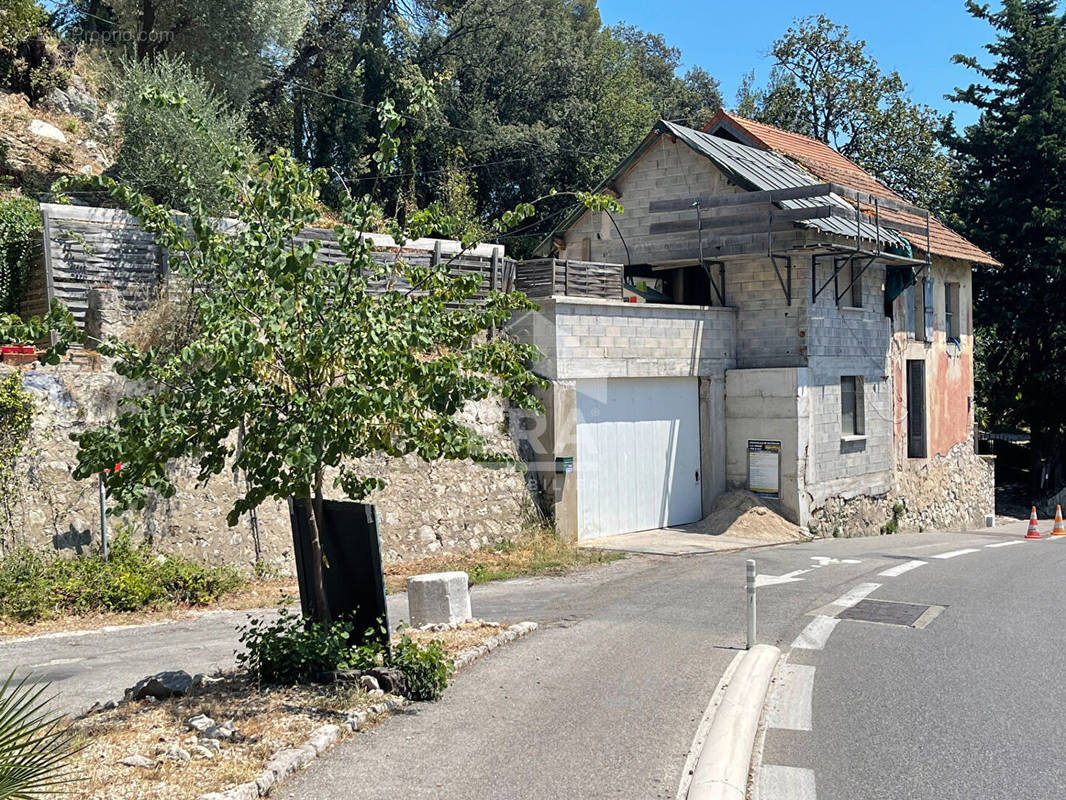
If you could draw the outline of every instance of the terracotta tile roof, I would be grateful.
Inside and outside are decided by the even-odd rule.
[[[751,144],[779,153],[804,167],[820,180],[835,183],[857,191],[906,201],[867,172],[821,141],[731,114],[721,109],[704,128],[708,133],[722,127],[749,139]],[[997,260],[933,217],[930,226],[930,247],[932,254],[996,266],[1000,265]],[[883,211],[882,215],[890,228],[892,220],[925,226],[924,220],[908,214]],[[927,245],[925,235],[903,232],[903,236],[918,250],[925,252]]]

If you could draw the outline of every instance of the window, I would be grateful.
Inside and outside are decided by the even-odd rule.
[[[907,408],[908,458],[926,458],[927,453],[926,442],[926,435],[925,362],[920,360],[907,360]]]
[[[852,259],[850,263],[850,270],[849,275],[850,283],[848,306],[860,309],[863,305],[862,284],[862,268]]]
[[[859,376],[842,376],[840,380],[841,402],[841,435],[845,437],[864,436],[864,413],[863,378]]]
[[[961,341],[961,331],[959,309],[959,283],[945,283],[945,334],[947,339],[956,339]]]

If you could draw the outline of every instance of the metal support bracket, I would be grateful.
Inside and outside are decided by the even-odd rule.
[[[725,266],[724,262],[718,261],[703,261],[701,258],[701,265],[706,273],[711,287],[721,306],[725,306]],[[719,281],[716,282],[710,268],[712,264],[717,264],[719,268]]]
[[[788,305],[791,306],[792,302],[792,272],[793,266],[791,256],[782,256],[771,253],[770,255],[778,281],[785,295]],[[778,265],[778,259],[784,260],[785,275],[783,276]]]
[[[837,293],[836,297],[836,301],[839,306],[840,301],[851,289],[878,257],[875,255],[867,259],[866,263],[862,266],[858,273],[853,275],[851,280],[843,290]],[[851,264],[855,261],[854,256],[847,258],[847,263]]]

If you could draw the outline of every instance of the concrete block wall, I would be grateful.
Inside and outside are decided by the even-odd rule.
[[[748,440],[773,440],[781,442],[780,465],[780,501],[795,522],[802,524],[806,522],[807,510],[802,484],[806,445],[804,421],[801,417],[800,401],[808,380],[806,367],[788,367],[784,368],[736,369],[727,371],[725,388],[726,470],[727,489],[744,489],[748,488]]]
[[[742,191],[708,160],[681,142],[671,141],[669,136],[661,136],[646,154],[615,182],[614,189],[620,193],[619,200],[626,211],[614,217],[622,236],[604,212],[587,212],[565,233],[566,251],[561,257],[584,258],[587,251],[591,260],[619,263],[657,263],[678,259],[692,259],[697,251],[696,231],[650,235],[651,224],[695,220],[695,212],[690,210],[651,214],[648,207],[652,200],[691,199],[702,193],[734,193]]]
[[[508,329],[515,335],[538,346],[544,357],[534,366],[537,373],[549,379],[570,379],[624,377],[717,376],[733,365],[736,348],[736,310],[731,308],[619,303],[612,301],[558,297],[540,302],[540,310],[517,315]]]
[[[879,370],[863,370],[850,358],[818,359],[808,371],[809,382],[805,389],[809,411],[806,415],[808,450],[805,466],[805,485],[810,508],[818,508],[830,496],[849,498],[860,494],[875,495],[887,492],[894,483],[893,437],[893,398],[891,381]],[[841,426],[840,376],[859,375],[863,376],[864,434],[860,437],[843,437]]]

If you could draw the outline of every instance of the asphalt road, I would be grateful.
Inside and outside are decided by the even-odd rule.
[[[337,747],[284,787],[281,796],[301,800],[320,798],[613,798],[674,798],[695,729],[722,671],[744,642],[744,560],[754,556],[766,582],[759,592],[760,640],[787,645],[811,619],[806,612],[827,604],[866,577],[918,556],[1002,541],[1002,535],[924,534],[871,539],[835,540],[715,556],[695,556],[659,559],[617,580],[607,580],[585,596],[563,595],[553,613],[562,620],[478,663],[460,675],[439,704],[425,704]]]
[[[808,614],[865,581],[891,582],[872,575],[914,559],[971,547],[983,552],[936,563],[936,574],[972,573],[991,603],[1010,603],[1011,589],[998,590],[989,578],[1031,546],[984,549],[1007,538],[1001,531],[984,534],[919,534],[779,546],[729,554],[634,558],[564,577],[514,580],[474,588],[473,613],[501,621],[536,620],[542,628],[531,636],[500,649],[461,672],[438,704],[415,704],[411,710],[336,747],[279,790],[279,797],[302,798],[670,798],[675,797],[694,732],[721,674],[744,643],[744,560],[755,557],[764,584],[759,591],[759,640],[787,647],[812,619]],[[811,659],[828,658],[857,631],[853,659],[838,664],[840,702],[820,706],[828,682],[819,670],[815,708],[816,738],[807,732],[770,731],[766,741],[767,764],[792,765],[812,771],[829,797],[917,797],[921,794],[855,793],[845,762],[855,761],[872,776],[883,752],[869,733],[882,723],[856,713],[856,698],[867,697],[869,675],[885,680],[883,706],[902,684],[926,683],[921,670],[930,669],[928,654],[875,647],[879,635],[926,640],[957,619],[968,601],[960,595],[924,592],[917,599],[950,607],[924,631],[891,629],[866,623],[840,622],[824,651],[805,653]],[[114,698],[140,677],[167,667],[205,672],[231,664],[236,641],[233,624],[245,615],[218,614],[168,625],[0,644],[0,669],[30,670],[53,681],[71,709]],[[969,630],[944,643],[945,670],[959,669],[950,659],[968,636],[996,649],[981,630]],[[1023,630],[1011,630],[1011,644],[993,662],[1024,661]],[[926,776],[935,757],[923,757],[914,767],[911,762],[885,757],[886,770],[904,767]],[[894,591],[935,572],[931,564],[891,579]],[[1006,727],[1020,724],[1005,700],[997,709]],[[1018,677],[1006,667],[988,679],[1004,686]],[[1046,756],[1053,737],[1034,743],[1033,759]],[[393,598],[392,617],[402,616],[403,595]],[[1066,544],[1030,544],[1035,547],[1059,548],[1066,559]],[[969,690],[960,704],[980,702]],[[1058,595],[1052,592],[1042,602],[1053,607]],[[891,738],[910,740],[901,727]],[[1038,685],[1054,686],[1051,672]],[[987,607],[975,616],[971,629],[988,611]]]
[[[835,626],[822,650],[792,649],[788,664],[807,669],[813,686],[810,730],[768,729],[762,761],[772,772],[762,800],[813,798],[812,783],[818,800],[946,800],[1016,798],[1066,798],[1066,696],[1059,685],[1066,668],[1063,644],[1066,639],[1066,541],[1048,540],[999,548],[974,543],[949,560],[916,556],[925,563],[896,576],[865,575],[864,580],[882,584],[867,596],[871,599],[940,605],[945,609],[923,629],[844,619]],[[803,692],[794,684],[778,686],[770,706],[790,707]]]

